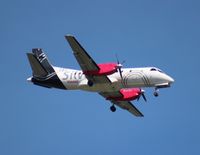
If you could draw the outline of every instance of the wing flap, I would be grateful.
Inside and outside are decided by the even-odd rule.
[[[128,111],[134,115],[138,117],[143,117],[144,116],[133,104],[129,101],[111,101],[112,103],[118,106],[123,109]]]
[[[97,84],[105,83],[109,83],[107,84],[111,83],[110,79],[106,76],[87,76],[89,75],[85,76],[88,77],[86,78],[95,82],[93,83],[99,83]]]

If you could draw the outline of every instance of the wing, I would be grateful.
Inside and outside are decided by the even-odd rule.
[[[73,36],[67,35],[69,36],[65,36],[66,39],[71,47],[73,51],[73,53],[83,72],[93,71],[97,71],[100,70],[100,69],[96,63],[85,50],[76,39],[74,36]],[[108,76],[92,76],[86,75],[87,79],[90,80],[91,80],[96,83],[111,83],[111,81],[106,77]]]
[[[74,36],[65,36],[65,37],[69,43],[69,44],[71,47],[73,51],[73,53],[79,64],[81,68],[84,72],[87,71],[98,71],[99,69],[98,65],[95,62],[84,49],[75,38]]]
[[[112,103],[123,109],[128,111],[134,115],[138,117],[143,117],[143,114],[129,101],[119,101],[111,100]],[[98,93],[105,98],[109,97],[110,96],[120,97],[123,95],[119,92],[100,92],[102,93]]]
[[[138,117],[143,117],[143,114],[129,101],[112,101],[112,103],[116,104],[118,106],[123,109],[127,110],[134,115]]]

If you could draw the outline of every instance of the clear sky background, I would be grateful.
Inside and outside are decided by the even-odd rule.
[[[0,66],[1,70],[0,109],[0,155],[71,155],[103,155],[129,155],[138,154],[147,155],[151,154],[158,155],[178,154],[185,155],[200,155],[200,104],[199,100],[200,52],[200,1],[196,0],[102,0],[55,0],[0,0]],[[147,104],[142,100],[133,103],[143,112],[145,118],[136,118],[124,110],[118,109],[115,114],[109,111],[110,104],[97,94],[79,91],[66,91],[55,89],[47,89],[33,85],[25,80],[32,74],[26,55],[33,48],[43,48],[53,65],[80,69],[72,54],[71,49],[64,38],[65,34],[73,34],[90,54],[98,63],[116,61],[115,54],[117,53],[121,61],[126,60],[124,67],[155,66],[163,70],[175,79],[174,85],[168,89],[162,89],[158,98],[153,97],[153,89],[147,89],[146,95],[148,99]]]

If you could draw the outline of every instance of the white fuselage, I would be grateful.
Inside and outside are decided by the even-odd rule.
[[[106,83],[102,83],[93,85],[92,87],[88,86],[88,80],[85,76],[81,70],[67,69],[68,68],[53,67],[60,80],[61,80],[66,89],[73,90],[77,90],[77,89],[89,91],[100,92],[106,91],[107,92],[115,90],[119,90],[123,88],[146,87],[167,87],[171,85],[169,84],[175,81],[169,76],[163,72],[159,69],[154,67],[134,68],[126,68],[122,69],[123,81],[122,80],[119,73],[117,72],[113,74],[107,76],[111,82],[110,84]]]

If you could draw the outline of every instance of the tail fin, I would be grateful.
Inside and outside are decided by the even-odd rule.
[[[53,68],[49,62],[46,56],[42,50],[43,49],[32,49],[32,53],[27,53],[27,56],[33,72],[33,76],[36,77],[45,77],[55,72]]]

